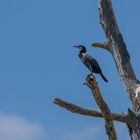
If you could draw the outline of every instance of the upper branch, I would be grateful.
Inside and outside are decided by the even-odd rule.
[[[109,108],[105,102],[101,95],[100,90],[94,76],[92,75],[88,75],[86,80],[87,82],[87,86],[91,89],[92,93],[93,96],[101,111],[105,120],[105,126],[107,134],[109,138],[109,140],[117,140],[117,136],[115,130],[112,118],[111,113]]]
[[[102,48],[108,50],[109,50],[109,46],[111,45],[109,41],[107,41],[102,43],[98,42],[95,42],[91,44],[92,46]]]

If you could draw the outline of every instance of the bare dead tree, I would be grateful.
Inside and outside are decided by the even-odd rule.
[[[96,42],[92,43],[92,46],[101,48],[106,50],[110,53],[111,53],[114,59],[118,72],[120,79],[121,80],[128,95],[132,104],[132,107],[129,107],[127,112],[125,114],[119,113],[112,113],[103,98],[95,78],[93,75],[88,75],[86,79],[86,84],[91,90],[93,96],[96,102],[100,109],[100,111],[88,109],[83,108],[58,98],[55,98],[53,102],[58,105],[74,113],[76,113],[93,117],[97,117],[104,118],[105,122],[105,127],[109,140],[117,140],[117,137],[114,126],[113,121],[118,121],[126,124],[128,129],[128,131],[132,140],[140,140],[140,84],[136,77],[132,66],[130,61],[130,57],[128,52],[122,35],[119,29],[114,13],[112,5],[111,0],[98,0],[98,4],[100,19],[100,23],[105,33],[107,41],[103,42],[104,43]]]

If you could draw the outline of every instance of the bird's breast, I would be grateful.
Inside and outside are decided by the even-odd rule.
[[[80,53],[79,56],[83,63],[84,63],[88,60],[87,59],[86,53]]]

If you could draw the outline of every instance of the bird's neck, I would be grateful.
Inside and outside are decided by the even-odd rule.
[[[81,55],[82,53],[86,53],[86,49],[81,49],[83,50],[80,50]]]
[[[83,47],[80,49],[80,53],[86,53],[86,49],[87,48]]]

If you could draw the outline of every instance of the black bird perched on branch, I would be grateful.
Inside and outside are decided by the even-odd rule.
[[[79,56],[81,60],[84,64],[90,71],[91,73],[95,73],[100,74],[104,81],[107,82],[108,82],[108,81],[103,74],[101,69],[97,61],[93,58],[87,54],[86,53],[86,49],[83,45],[79,45],[77,46],[73,46],[75,47],[79,49],[80,49]]]

